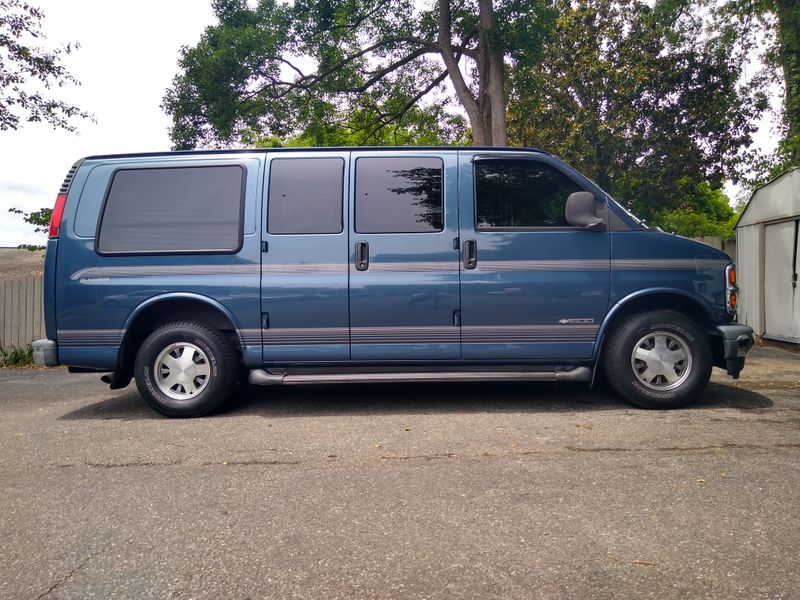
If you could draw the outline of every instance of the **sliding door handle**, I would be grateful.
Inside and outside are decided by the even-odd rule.
[[[367,241],[357,241],[355,247],[355,267],[357,271],[366,271],[369,266],[369,247]]]
[[[464,241],[463,246],[463,264],[466,269],[475,269],[477,265],[477,245],[476,240],[470,239]]]

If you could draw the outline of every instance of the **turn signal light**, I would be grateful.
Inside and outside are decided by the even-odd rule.
[[[738,304],[738,292],[736,267],[733,263],[726,266],[725,274],[726,284],[726,307],[729,313],[734,314],[736,313]]]

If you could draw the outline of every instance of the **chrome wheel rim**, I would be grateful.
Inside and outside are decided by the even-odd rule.
[[[662,331],[656,331],[643,336],[634,346],[631,357],[631,364],[633,371],[639,382],[650,389],[658,391],[670,390],[678,387],[685,382],[691,373],[692,365],[692,357],[691,352],[686,341],[674,333]]]
[[[204,390],[209,383],[211,371],[207,354],[196,345],[184,341],[167,346],[157,357],[154,366],[154,374],[157,386],[162,393],[175,400],[187,400],[196,396]]]

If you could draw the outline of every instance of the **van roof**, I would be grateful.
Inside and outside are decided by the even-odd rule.
[[[211,150],[187,150],[94,155],[86,157],[84,160],[148,157],[184,155],[248,154],[255,152],[299,152],[306,151],[310,152],[331,151],[341,152],[346,151],[391,151],[406,150],[439,151],[456,151],[460,150],[471,151],[490,151],[533,152],[547,155],[551,154],[541,149],[530,147],[503,147],[481,146],[391,146],[387,147],[379,146],[363,146],[359,147],[294,147],[272,148],[223,149]]]

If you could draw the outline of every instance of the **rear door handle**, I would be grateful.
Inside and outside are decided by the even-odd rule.
[[[355,247],[355,267],[357,271],[366,271],[369,266],[369,247],[367,241],[357,241]]]
[[[475,269],[477,265],[477,245],[476,240],[470,239],[464,241],[463,246],[463,264],[466,269]]]

